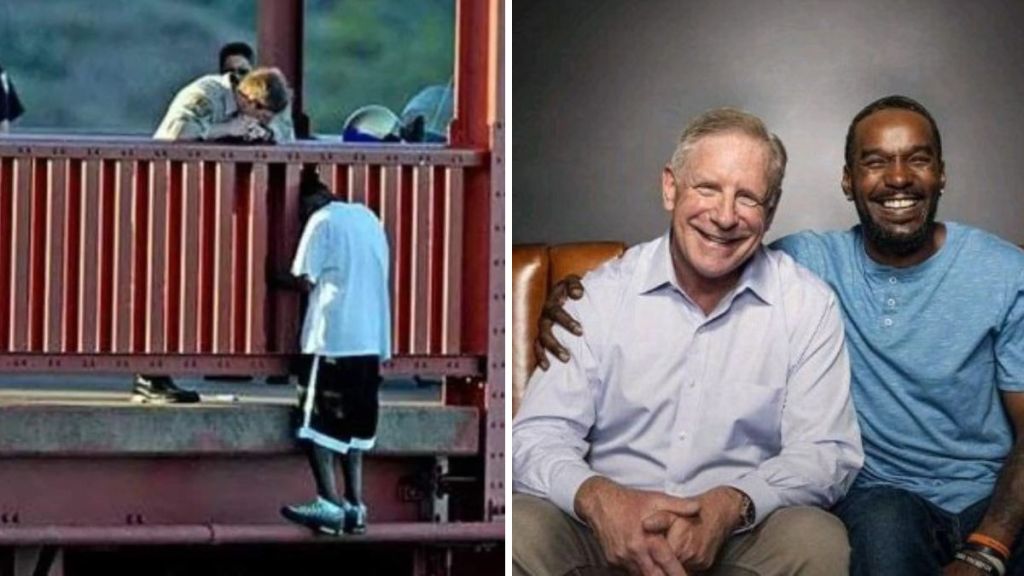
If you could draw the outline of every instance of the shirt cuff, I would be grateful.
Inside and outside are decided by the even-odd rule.
[[[549,494],[550,500],[564,512],[578,521],[582,521],[576,513],[574,504],[576,494],[583,483],[590,478],[598,475],[588,466],[581,463],[568,465],[558,473],[553,482]]]
[[[296,278],[301,278],[304,276],[308,279],[311,284],[316,284],[317,278],[312,275],[308,270],[304,270],[302,265],[293,265],[289,271],[292,276]]]
[[[738,534],[747,531],[757,526],[766,517],[780,507],[781,502],[774,488],[767,483],[764,479],[752,473],[726,485],[741,491],[751,499],[755,509],[755,518],[752,525],[737,531]]]

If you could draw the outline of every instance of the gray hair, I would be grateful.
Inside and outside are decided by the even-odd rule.
[[[763,121],[755,115],[735,108],[724,107],[706,111],[692,120],[682,134],[670,161],[670,167],[674,175],[678,179],[689,155],[699,140],[708,136],[729,132],[740,132],[762,142],[770,153],[767,167],[768,195],[764,203],[770,215],[777,206],[782,192],[782,186],[787,160],[787,155],[784,145],[777,135],[769,131]]]

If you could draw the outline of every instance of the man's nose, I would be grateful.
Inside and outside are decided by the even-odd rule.
[[[884,174],[885,183],[888,187],[897,188],[907,187],[912,181],[908,163],[896,157],[887,167]]]
[[[729,197],[729,195],[724,193],[719,196],[717,204],[711,214],[711,219],[719,228],[728,229],[735,227],[738,222],[735,205],[735,198]]]

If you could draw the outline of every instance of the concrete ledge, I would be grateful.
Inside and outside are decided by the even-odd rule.
[[[0,403],[0,458],[16,457],[171,456],[206,455],[239,456],[294,452],[300,447],[294,438],[296,410],[295,405],[242,403],[179,405],[104,404],[71,405],[48,403]],[[373,453],[383,455],[475,455],[479,446],[479,416],[475,408],[425,405],[385,405],[381,409],[377,445]]]

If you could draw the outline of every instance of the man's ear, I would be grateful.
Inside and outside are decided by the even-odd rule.
[[[677,199],[678,189],[675,176],[671,168],[667,166],[663,169],[662,176],[662,190],[663,206],[665,210],[671,212],[674,208]]]
[[[852,192],[852,177],[848,167],[844,166],[843,171],[841,182],[841,186],[845,196],[848,201],[853,201]]]
[[[779,204],[781,199],[782,191],[781,188],[776,195],[774,201],[766,213],[765,218],[765,233],[769,230],[771,226]]]
[[[946,178],[944,162],[940,161],[939,163],[940,179],[940,194],[943,192],[946,185]]]

